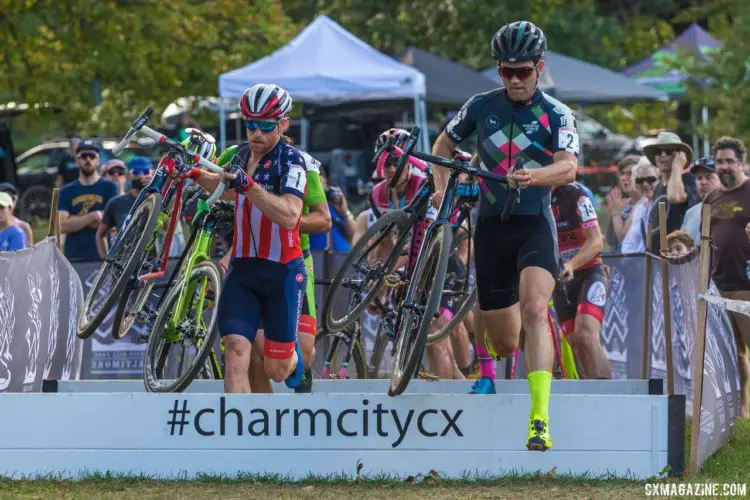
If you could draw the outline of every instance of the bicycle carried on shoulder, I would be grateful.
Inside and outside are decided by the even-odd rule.
[[[146,126],[153,109],[149,106],[146,110],[132,125],[128,132],[113,150],[114,154],[119,153],[138,132],[168,146],[168,151],[162,158],[151,183],[140,192],[99,270],[88,293],[77,323],[77,337],[84,339],[90,337],[104,320],[115,303],[119,301],[112,334],[116,340],[124,337],[143,308],[151,292],[155,278],[165,274],[171,240],[180,215],[183,180],[189,163],[198,164],[213,172],[223,172],[221,168],[188,150],[181,144],[174,141]],[[219,198],[224,190],[223,182],[212,196],[211,201]],[[179,180],[175,183],[170,176],[176,169],[180,174]],[[164,224],[169,222],[167,231],[163,232]],[[202,134],[200,130],[191,132]]]
[[[394,188],[407,163],[425,172],[426,180],[413,200],[403,209],[389,212],[380,217],[355,245],[337,274],[325,302],[323,314],[323,327],[330,332],[339,331],[354,322],[367,305],[371,303],[382,286],[387,282],[394,292],[392,299],[396,312],[393,353],[394,363],[388,394],[394,396],[403,393],[411,378],[416,376],[428,338],[430,326],[437,315],[439,304],[445,291],[446,273],[453,244],[454,230],[468,220],[471,234],[471,210],[478,197],[478,190],[474,184],[477,177],[499,182],[507,182],[506,177],[474,167],[467,163],[413,151],[421,130],[415,126],[403,150],[395,146],[391,137],[375,155],[378,162],[397,161],[396,171],[389,186]],[[434,193],[434,181],[430,166],[426,161],[451,169],[450,177],[435,221],[427,227],[426,215]],[[361,301],[349,309],[344,318],[335,318],[334,304],[338,290],[354,290],[360,294]],[[520,188],[516,188],[516,196],[510,196],[503,217],[507,217],[520,194]],[[385,257],[375,249],[390,248],[389,252]],[[403,263],[403,271],[394,273],[398,263]],[[467,176],[467,182],[460,182],[458,178],[462,173]],[[467,278],[463,283],[464,291],[470,286]],[[469,246],[467,268],[471,260],[471,247]],[[354,271],[354,276],[347,275],[350,269]],[[469,300],[471,294],[466,294],[465,300]]]

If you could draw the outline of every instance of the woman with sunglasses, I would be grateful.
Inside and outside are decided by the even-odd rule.
[[[537,84],[545,66],[543,57],[547,47],[546,37],[540,28],[525,20],[504,25],[492,38],[490,45],[504,87],[473,96],[451,121],[435,142],[433,154],[447,158],[457,146],[476,132],[480,167],[507,177],[512,188],[518,185],[523,189],[520,200],[506,221],[501,216],[510,191],[505,184],[480,181],[480,205],[474,240],[478,300],[482,319],[494,351],[501,357],[509,356],[519,345],[521,329],[525,334],[526,358],[531,399],[526,446],[531,451],[544,451],[552,447],[548,426],[548,411],[554,354],[553,342],[547,319],[548,301],[552,295],[559,270],[555,223],[550,204],[550,190],[552,186],[567,184],[575,180],[579,148],[575,117],[566,105],[541,91]],[[449,170],[435,165],[436,196],[446,189]],[[494,380],[482,377],[471,392],[483,394],[494,394]],[[480,358],[489,355],[482,344],[478,343]],[[517,159],[524,159],[524,168],[515,170]]]
[[[297,333],[307,279],[300,242],[299,227],[307,181],[305,162],[300,152],[281,138],[288,127],[293,100],[285,90],[273,84],[256,84],[244,92],[240,99],[239,110],[245,120],[247,141],[239,145],[224,174],[220,175],[198,170],[193,179],[210,193],[223,179],[235,192],[235,220],[232,258],[219,305],[219,329],[225,349],[224,356],[226,371],[223,389],[229,393],[251,393],[249,374],[251,350],[263,350],[265,372],[275,382],[285,381],[289,387],[296,388],[302,379],[303,365]],[[256,336],[261,319],[264,326],[265,340]]]
[[[125,193],[126,175],[126,163],[119,159],[111,159],[106,163],[102,169],[102,177],[113,182],[118,186],[119,194],[121,195]]]
[[[655,189],[659,179],[657,168],[653,166],[646,157],[642,157],[632,171],[633,179],[636,188],[642,196],[638,203],[633,207],[631,215],[626,224],[625,235],[623,239],[621,249],[622,253],[638,253],[646,251],[646,236],[648,213],[648,207],[654,195]]]

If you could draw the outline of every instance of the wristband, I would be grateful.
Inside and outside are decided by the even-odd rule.
[[[247,192],[255,185],[255,181],[252,178],[248,177],[248,183],[246,187],[242,188],[242,191],[246,193]]]
[[[346,219],[354,219],[354,216],[350,210],[349,209],[345,215]]]

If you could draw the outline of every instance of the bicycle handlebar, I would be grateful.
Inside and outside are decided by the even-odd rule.
[[[390,155],[395,155],[399,160],[399,167],[393,179],[397,180],[401,171],[407,162],[414,164],[415,159],[442,166],[461,173],[464,173],[472,177],[480,177],[489,180],[504,183],[508,182],[507,177],[472,166],[470,163],[459,160],[450,159],[425,153],[410,150],[416,142],[419,135],[419,127],[414,127],[410,133],[412,136],[405,146],[403,150],[394,145],[390,139],[381,148],[378,153],[378,164],[383,163],[388,160]]]
[[[144,135],[153,139],[160,144],[165,144],[170,148],[178,151],[187,157],[192,157],[193,162],[200,165],[209,171],[220,174],[224,172],[222,168],[199,155],[187,150],[181,143],[174,141],[145,125],[154,110],[149,105],[144,112],[132,125],[121,141],[112,149],[115,155],[119,154],[139,131]],[[226,187],[224,182],[220,182],[218,186],[207,200],[207,204],[212,204],[223,195]]]

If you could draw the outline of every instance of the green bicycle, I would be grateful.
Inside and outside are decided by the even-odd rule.
[[[143,373],[145,386],[148,392],[183,392],[196,377],[204,378],[223,379],[222,366],[216,353],[215,345],[218,335],[217,315],[222,279],[221,273],[210,257],[210,250],[217,225],[234,215],[234,205],[230,202],[220,200],[210,204],[199,197],[197,210],[192,223],[192,232],[178,263],[170,277],[155,314],[155,318],[148,333],[148,341]]]

